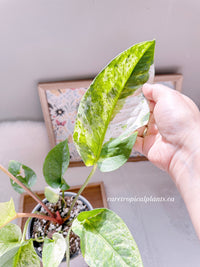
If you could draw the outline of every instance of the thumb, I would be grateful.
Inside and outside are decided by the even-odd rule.
[[[167,87],[161,84],[146,84],[148,83],[144,84],[142,90],[144,95],[149,101],[153,101],[153,102],[157,103],[160,98],[167,97],[167,95],[173,91],[175,91],[174,90]]]

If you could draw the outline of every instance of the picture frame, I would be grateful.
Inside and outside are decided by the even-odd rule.
[[[162,84],[167,86],[180,92],[182,91],[183,75],[181,74],[159,74],[155,75],[154,79],[154,83]]]
[[[42,109],[45,123],[51,148],[55,146],[58,143],[68,138],[69,147],[70,153],[70,167],[77,166],[85,166],[74,146],[72,136],[77,112],[80,101],[86,90],[92,82],[92,79],[86,79],[88,80],[66,81],[56,82],[38,83],[38,90]],[[155,75],[154,83],[160,83],[165,85],[177,91],[181,91],[182,87],[183,76],[180,74],[164,74],[160,75]],[[129,159],[130,162],[143,161],[147,160],[147,158],[137,152],[133,150]]]

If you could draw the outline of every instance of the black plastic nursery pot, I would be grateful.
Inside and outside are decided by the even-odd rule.
[[[72,210],[71,214],[79,215],[77,214],[81,212],[86,211],[94,209],[93,208],[89,201],[87,199],[80,195],[76,203],[75,207],[76,208]],[[27,239],[33,238],[37,228],[37,226],[40,230],[43,226],[40,225],[44,220],[37,219],[32,217],[28,225],[26,236]],[[41,243],[42,242],[33,241],[33,244],[36,252],[40,259],[41,261],[42,259],[42,246],[43,242]],[[51,238],[52,230],[54,230],[49,227],[53,227],[53,224],[49,222],[45,221],[45,223],[50,226],[45,226],[43,227],[47,230],[46,231],[50,233],[50,237],[49,235],[46,235],[50,238]],[[71,200],[78,194],[71,192],[65,192],[65,198],[69,200],[70,199]],[[37,212],[43,212],[43,209],[39,203],[33,210],[32,213]],[[80,254],[80,248],[74,253],[70,253],[70,259],[74,258]],[[80,242],[78,237],[72,232],[73,238],[77,249],[77,242]],[[59,228],[63,228],[66,226],[62,225],[64,226],[58,226],[58,227],[56,231],[56,227],[54,231],[55,233],[57,230],[62,231],[63,230]],[[48,205],[52,205],[46,200],[48,199],[44,199],[43,202]],[[37,237],[41,237],[41,233],[37,233]],[[63,261],[67,260],[64,256]],[[64,232],[64,237],[66,237],[65,233]],[[72,220],[73,218],[70,217]],[[80,206],[79,207],[79,208],[76,207]],[[71,245],[74,246],[74,245],[75,244]]]

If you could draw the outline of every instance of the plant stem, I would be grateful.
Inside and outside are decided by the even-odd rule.
[[[23,243],[25,240],[27,230],[29,221],[31,220],[31,217],[29,217],[26,221],[25,225],[24,226],[23,233],[21,241]]]
[[[76,218],[77,217],[73,218],[70,222],[69,220],[66,224],[67,226],[73,223],[73,222]]]
[[[65,200],[61,195],[60,197],[62,204],[63,202],[63,207],[66,208],[67,206],[67,204]]]
[[[0,170],[1,170],[8,176],[16,183],[20,186],[38,203],[48,212],[51,217],[55,217],[55,216],[47,207],[35,193],[34,193],[21,182],[6,169],[0,164]]]
[[[35,241],[39,242],[37,243],[44,242],[44,239],[46,238],[39,237],[38,239],[36,232],[35,235],[34,241]]]
[[[94,164],[93,168],[89,175],[82,186],[74,199],[68,212],[66,216],[67,217],[69,216],[79,196],[88,184],[91,178],[95,172],[97,167],[97,164]]]
[[[61,200],[62,209],[64,206],[66,208],[65,194],[65,192],[66,191],[62,190],[62,196],[60,196]]]
[[[73,227],[70,227],[67,234],[66,241],[67,246],[66,251],[66,259],[67,267],[70,267],[70,235],[72,228]]]

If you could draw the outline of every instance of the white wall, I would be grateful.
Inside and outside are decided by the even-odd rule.
[[[199,14],[200,2],[196,0],[168,0],[164,1],[158,0],[140,0],[136,1],[130,0],[56,0],[0,0],[0,7],[0,120],[11,120],[22,119],[39,120],[43,119],[37,91],[37,82],[52,81],[94,77],[115,55],[135,43],[149,39],[156,38],[157,42],[155,60],[157,71],[182,72],[184,76],[184,92],[195,100],[199,105],[200,93],[199,86],[200,38],[199,30],[200,18]]]

